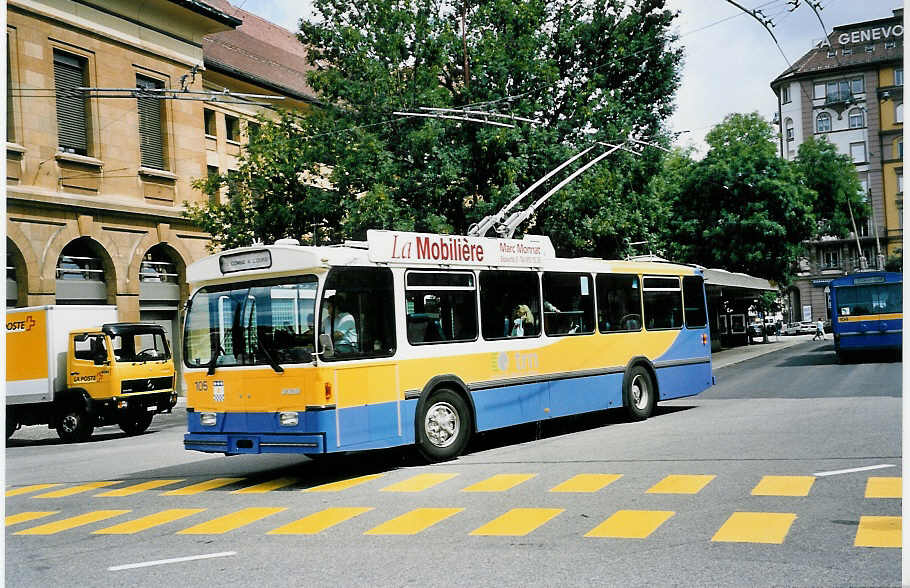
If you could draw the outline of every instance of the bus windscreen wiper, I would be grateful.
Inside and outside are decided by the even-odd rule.
[[[269,362],[269,364],[276,373],[283,373],[284,369],[277,361],[266,345],[259,341],[258,344],[259,349],[265,354]]]
[[[215,374],[216,363],[218,358],[225,353],[223,346],[219,343],[214,347],[212,354],[212,358],[208,364],[208,368],[207,375],[211,376]]]

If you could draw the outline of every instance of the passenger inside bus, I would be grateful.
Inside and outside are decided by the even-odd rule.
[[[534,328],[535,324],[534,317],[528,305],[524,304],[518,304],[513,310],[511,314],[511,320],[509,324],[510,329],[507,335],[513,337],[521,337],[535,333]]]

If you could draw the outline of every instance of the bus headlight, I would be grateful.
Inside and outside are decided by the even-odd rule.
[[[281,412],[279,415],[280,426],[297,426],[299,422],[298,412]]]
[[[202,426],[214,426],[217,421],[217,417],[216,413],[201,413],[200,418],[200,422]]]

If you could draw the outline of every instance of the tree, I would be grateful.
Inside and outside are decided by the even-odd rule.
[[[710,148],[704,159],[693,164],[682,185],[670,202],[671,215],[666,228],[666,242],[672,259],[746,273],[786,284],[792,263],[800,251],[800,243],[813,229],[812,205],[814,194],[803,183],[795,167],[776,155],[772,126],[756,113],[729,115],[706,136]]]
[[[843,238],[854,231],[851,212],[857,225],[868,217],[868,206],[854,165],[848,155],[838,153],[836,147],[825,138],[818,139],[811,137],[799,146],[795,163],[807,187],[814,191],[815,195],[813,210],[816,221],[815,229],[805,237],[835,236]]]
[[[226,203],[191,208],[189,214],[211,232],[217,246],[235,245],[238,238],[268,240],[279,234],[305,240],[362,238],[368,228],[391,228],[462,234],[485,215],[494,212],[545,173],[595,141],[619,141],[633,131],[639,138],[666,143],[661,124],[672,112],[681,54],[669,29],[674,17],[662,0],[599,0],[581,3],[568,0],[486,0],[472,3],[441,0],[349,2],[345,0],[314,0],[315,20],[301,23],[301,39],[315,68],[308,80],[327,106],[312,118],[298,119],[288,114],[262,127],[265,132],[243,157],[234,184],[227,177],[198,184],[210,192],[220,186],[227,191]],[[639,158],[619,151],[555,195],[523,229],[549,234],[561,254],[613,255],[624,250],[626,241],[647,233],[656,206],[645,186],[661,160],[654,152]],[[395,111],[417,112],[420,107],[487,110],[540,120],[541,125],[519,125],[514,129],[441,119],[392,116]],[[325,227],[313,235],[314,222]],[[220,222],[231,230],[219,231]]]

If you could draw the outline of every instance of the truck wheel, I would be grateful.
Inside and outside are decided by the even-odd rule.
[[[423,409],[417,418],[417,447],[421,454],[431,462],[453,459],[462,453],[468,442],[472,429],[472,419],[469,407],[461,396],[448,389],[439,389],[427,399]]]
[[[635,366],[629,371],[624,391],[624,403],[628,416],[633,420],[643,420],[648,418],[653,411],[656,402],[655,391],[650,374],[646,369],[640,366]]]
[[[153,419],[154,413],[148,412],[130,416],[118,423],[119,427],[128,435],[136,435],[145,432],[149,427]]]
[[[91,436],[94,428],[91,416],[82,407],[66,408],[58,421],[56,429],[60,438],[66,442],[82,442],[88,440]]]

